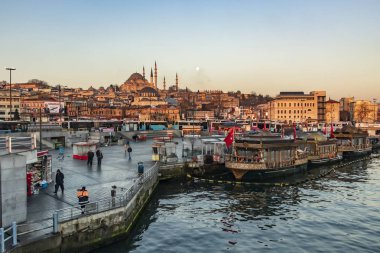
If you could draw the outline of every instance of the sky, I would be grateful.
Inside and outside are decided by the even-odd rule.
[[[124,83],[133,72],[141,72],[144,65],[147,78],[156,60],[158,67],[158,87],[162,88],[163,76],[169,85],[175,84],[175,73],[179,74],[179,87],[187,87],[193,90],[213,90],[253,92],[275,96],[281,91],[300,91],[327,90],[327,96],[333,99],[352,96],[358,99],[380,99],[380,0],[267,0],[263,1],[249,0],[157,0],[153,1],[79,0],[1,0],[0,51],[0,66],[17,68],[12,74],[12,82],[25,82],[31,79],[41,79],[52,85],[58,84],[84,88],[105,86]],[[0,80],[9,81],[9,72],[2,68],[0,72]]]

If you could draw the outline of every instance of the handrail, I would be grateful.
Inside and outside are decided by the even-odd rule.
[[[158,163],[157,163],[144,173],[137,178],[134,183],[123,195],[115,197],[109,197],[97,200],[84,205],[78,204],[71,207],[62,209],[56,210],[56,213],[58,213],[58,222],[68,221],[80,217],[83,213],[87,214],[91,214],[98,213],[110,210],[119,207],[126,206],[130,201],[146,182],[153,179],[157,179],[158,175]]]
[[[34,150],[36,146],[36,138],[35,134],[31,134],[31,136],[25,137],[13,137],[9,136],[5,137],[0,137],[0,151],[6,151],[6,153],[14,153],[27,151],[32,150]]]

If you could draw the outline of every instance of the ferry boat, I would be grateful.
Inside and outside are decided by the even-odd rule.
[[[372,152],[378,152],[380,149],[380,137],[378,136],[371,136],[370,135],[369,140],[372,146]]]
[[[307,136],[305,147],[307,151],[308,157],[308,162],[311,167],[322,165],[329,164],[341,161],[343,157],[338,154],[337,144],[337,140],[334,138],[329,140],[326,136],[319,132],[314,132],[312,133],[306,133],[306,138]]]
[[[346,126],[341,129],[335,132],[335,138],[337,139],[338,151],[343,154],[343,158],[354,158],[363,156],[368,155],[372,152],[372,146],[368,136],[368,132],[362,130],[358,128],[351,126]]]
[[[280,135],[263,132],[255,135],[248,135],[236,136],[235,140],[232,146],[232,154],[226,155],[225,160],[225,167],[231,171],[237,180],[247,181],[260,180],[281,176],[292,175],[307,170],[308,159],[306,154],[299,149],[299,144],[293,139],[283,139]]]

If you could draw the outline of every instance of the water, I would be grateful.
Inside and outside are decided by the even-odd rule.
[[[259,252],[380,252],[380,158],[361,162],[339,169],[323,178],[295,186],[283,187],[253,187],[191,182],[168,182],[160,184],[151,202],[143,212],[129,239],[95,251],[112,253],[123,252]]]

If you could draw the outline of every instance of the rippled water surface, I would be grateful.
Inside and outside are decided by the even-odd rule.
[[[94,252],[221,252],[263,252],[267,251],[278,252],[380,252],[380,158],[368,161],[360,162],[339,169],[323,178],[295,186],[281,187],[257,187],[237,186],[186,181],[182,182],[168,182],[160,184],[155,194],[133,230],[130,238]]]

